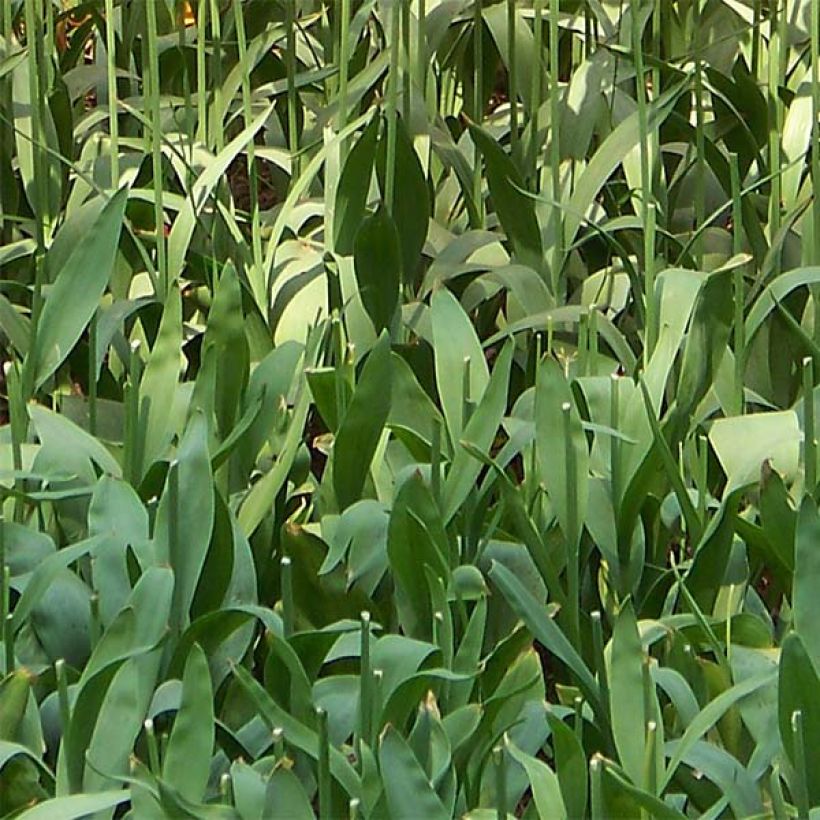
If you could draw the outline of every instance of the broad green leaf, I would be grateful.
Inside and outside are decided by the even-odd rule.
[[[399,234],[396,223],[383,205],[374,214],[367,216],[362,222],[356,234],[353,251],[355,271],[361,299],[377,333],[390,328],[398,303],[402,269]]]
[[[536,217],[534,201],[523,192],[526,186],[518,170],[509,157],[492,137],[480,127],[471,123],[469,127],[471,137],[484,158],[488,183],[496,212],[513,248],[515,257],[520,263],[540,272],[544,269],[544,256],[539,225]]]
[[[229,262],[223,270],[215,290],[213,303],[208,314],[207,325],[202,344],[203,359],[209,356],[216,357],[215,376],[215,404],[217,427],[221,439],[225,440],[229,435],[237,417],[248,378],[249,352],[244,323],[241,286],[234,265]]]
[[[388,726],[381,738],[379,749],[379,760],[390,816],[399,820],[410,820],[421,816],[443,820],[450,816],[433,788],[424,771],[410,748],[394,727]]]
[[[416,284],[422,250],[428,234],[431,206],[427,181],[418,156],[403,119],[398,117],[396,135],[394,198],[391,214],[399,230],[398,235],[401,251],[401,263],[402,281],[412,288]],[[381,187],[385,190],[385,171],[387,139],[383,137],[379,144],[377,166]]]
[[[610,710],[612,717],[612,729],[621,764],[634,784],[642,785],[645,762],[645,741],[648,718],[644,701],[643,670],[644,656],[634,611],[630,601],[623,605],[615,621],[611,649],[610,678]]]
[[[56,370],[71,352],[92,317],[109,282],[116,256],[128,193],[126,189],[120,189],[103,207],[85,239],[76,245],[56,274],[56,278],[49,291],[38,322],[36,346],[29,350],[25,366],[35,389],[40,387]]]
[[[570,387],[558,362],[548,356],[538,367],[535,402],[535,411],[537,442],[536,450],[540,475],[557,515],[565,539],[573,546],[577,544],[581,536],[588,498],[588,472],[589,454],[586,439]],[[569,442],[567,438],[566,414],[569,418]]]
[[[351,402],[343,419],[334,443],[333,456],[333,486],[340,510],[344,510],[361,497],[376,449],[389,413],[391,398],[391,370],[390,341],[387,333],[383,333],[365,362]]]
[[[249,538],[270,512],[277,495],[286,481],[302,438],[305,424],[310,407],[309,393],[304,383],[300,383],[299,391],[288,426],[283,445],[274,464],[262,478],[254,484],[239,508],[238,519],[242,532]]]
[[[794,476],[797,471],[801,436],[796,414],[792,411],[759,413],[716,420],[710,429],[709,440],[728,479],[727,492],[757,483],[763,463],[768,460],[772,467],[784,476]]]
[[[140,384],[140,395],[145,411],[140,421],[143,429],[144,447],[142,462],[145,469],[149,468],[155,460],[164,456],[175,430],[171,427],[172,419],[171,411],[175,400],[181,367],[180,353],[183,337],[181,299],[178,288],[172,288],[166,299],[157,336],[148,358]]]
[[[353,254],[355,236],[365,218],[367,201],[375,159],[380,119],[374,116],[351,149],[346,160],[337,186],[333,220],[334,236],[334,248],[337,253],[344,255]]]
[[[793,623],[795,630],[800,637],[804,648],[813,663],[815,670],[820,670],[820,620],[817,609],[817,597],[820,581],[820,520],[815,502],[807,495],[800,506],[794,548],[793,594],[792,599]]]
[[[286,741],[316,760],[318,755],[318,737],[314,731],[305,726],[279,707],[247,670],[237,665],[234,669],[234,674],[240,684],[252,701],[259,714],[270,729],[282,728]],[[330,752],[330,769],[333,776],[350,796],[358,796],[361,786],[360,778],[341,751],[331,747]]]
[[[156,665],[149,656],[128,659],[117,671],[105,695],[85,754],[87,762],[83,779],[83,792],[97,792],[116,787],[116,778],[123,777],[129,774],[129,764],[135,740],[142,729],[155,679]]]
[[[462,441],[481,452],[488,452],[497,434],[506,409],[511,367],[513,358],[513,344],[509,340],[504,346],[496,361],[489,381],[479,404],[471,414],[462,432]],[[444,519],[449,522],[457,512],[475,485],[482,468],[481,464],[463,444],[457,449],[444,486]]]
[[[309,797],[303,784],[293,771],[287,768],[281,767],[275,770],[268,781],[264,811],[267,817],[293,818],[293,820],[311,820],[315,817]]]
[[[489,369],[480,343],[469,319],[454,296],[445,288],[441,288],[432,295],[431,312],[436,380],[441,405],[454,450],[462,435],[465,425],[465,403],[469,401],[477,405],[481,400],[489,382]],[[469,378],[465,380],[465,373],[469,369]],[[469,392],[465,396],[465,387]]]
[[[552,744],[554,749],[556,772],[567,816],[571,818],[583,816],[587,803],[588,783],[587,762],[583,747],[573,730],[551,710],[547,710],[547,718],[552,736]]]
[[[95,813],[113,809],[129,800],[130,795],[128,790],[114,790],[89,794],[78,794],[56,798],[42,802],[17,816],[26,820],[52,820],[58,816],[62,820],[79,820]]]
[[[800,635],[792,632],[786,637],[781,650],[778,681],[779,703],[778,714],[781,742],[792,765],[796,763],[792,715],[798,710],[802,713],[803,741],[805,760],[805,776],[811,805],[817,805],[820,801],[820,784],[814,775],[820,765],[820,745],[814,742],[820,735],[820,709],[812,693],[817,692],[820,687],[820,677]]]
[[[758,676],[747,679],[727,689],[707,704],[687,727],[681,739],[676,744],[661,785],[665,789],[673,777],[678,767],[694,744],[720,720],[728,710],[744,697],[767,685],[775,676],[773,672],[768,672]]]
[[[514,760],[520,764],[525,771],[529,782],[536,808],[540,817],[549,817],[558,820],[565,820],[568,816],[561,793],[560,785],[557,776],[549,766],[541,760],[525,753],[509,741],[506,747]]]
[[[182,702],[175,719],[163,760],[163,778],[186,799],[196,803],[203,800],[209,776],[214,737],[213,697],[209,667],[204,653],[198,645],[194,645],[189,653],[183,677]]]
[[[183,629],[189,622],[191,605],[211,540],[214,517],[214,490],[207,444],[207,423],[202,413],[196,413],[191,419],[179,448],[175,466],[177,486],[176,509],[172,509],[171,478],[170,474],[157,511],[155,531],[156,552],[160,561],[168,563],[174,571],[174,597],[172,620],[176,628]]]
[[[28,404],[29,415],[43,447],[38,456],[38,461],[42,464],[45,451],[53,453],[50,463],[68,473],[73,472],[82,476],[81,462],[76,459],[93,461],[99,468],[115,478],[120,478],[122,474],[120,466],[103,444],[63,415],[53,412],[40,404]]]
[[[570,668],[583,692],[592,705],[599,719],[605,719],[606,714],[602,707],[598,685],[592,674],[575,648],[558,626],[548,615],[544,608],[509,570],[499,563],[494,562],[489,574],[491,579],[496,583],[507,601],[537,640],[548,650],[555,655]]]
[[[627,801],[630,805],[630,810],[635,812],[635,816],[642,816],[645,811],[652,817],[664,820],[682,820],[687,816],[657,797],[637,787],[619,773],[610,765],[603,765],[603,776],[608,780],[607,785],[617,793],[619,798],[618,805],[622,811]]]

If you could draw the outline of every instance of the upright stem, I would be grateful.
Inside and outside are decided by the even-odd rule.
[[[404,0],[400,3],[401,13],[401,34],[402,46],[400,59],[402,80],[402,116],[405,124],[409,123],[410,117],[411,89],[411,80],[410,67],[411,63],[410,46],[410,0]]]
[[[337,131],[343,130],[347,123],[347,97],[348,89],[350,49],[349,36],[350,10],[350,0],[341,0],[340,7],[340,13],[339,72],[338,108],[337,119]],[[340,158],[344,163],[345,155]]]
[[[550,9],[550,109],[550,161],[552,184],[552,219],[554,232],[553,258],[551,268],[553,293],[557,299],[564,255],[563,244],[563,214],[561,204],[562,196],[560,142],[559,30],[558,22],[559,12],[559,0],[551,0]]]
[[[814,194],[812,204],[813,227],[812,236],[812,265],[820,264],[820,124],[817,119],[820,115],[820,0],[811,0],[811,74],[812,108],[811,167]],[[817,331],[820,320],[820,307],[815,302],[815,340],[820,335]]]
[[[580,641],[579,597],[580,592],[579,539],[577,512],[577,481],[575,461],[576,455],[572,439],[571,416],[571,405],[567,402],[562,406],[564,439],[565,445],[567,529],[565,534],[567,569],[567,605],[568,635],[575,646]]]
[[[299,147],[298,132],[296,81],[296,35],[297,15],[296,0],[285,0],[287,36],[286,49],[287,95],[288,119],[288,142],[291,159],[291,185],[295,184],[299,177],[299,168],[300,164],[298,154]]]
[[[161,91],[159,67],[156,8],[156,4],[148,1],[145,5],[146,12],[148,61],[149,70],[146,79],[151,81],[144,84],[144,93],[148,94],[151,129],[151,143],[153,182],[154,214],[155,223],[158,273],[162,291],[160,295],[163,300],[167,297],[170,285],[166,254],[166,241],[164,233],[164,209],[163,205],[164,195],[161,142],[162,138],[161,106]]]
[[[372,707],[372,674],[370,654],[371,617],[369,612],[365,611],[361,613],[360,632],[361,639],[360,656],[360,667],[359,742],[371,745]],[[359,762],[362,763],[361,745],[359,745]]]
[[[206,42],[208,11],[208,0],[198,0],[197,17],[196,65],[197,71],[197,141],[201,144],[206,144],[208,135],[207,120],[207,92],[208,94],[206,67]]]
[[[262,276],[263,256],[258,188],[259,181],[255,159],[255,144],[253,138],[247,142],[247,169],[250,187],[250,214],[254,267],[258,276]],[[244,15],[241,0],[234,0],[234,15],[238,46],[239,63],[244,64],[247,57],[247,43],[245,31]],[[253,119],[252,106],[252,96],[248,71],[243,71],[241,83],[243,110],[243,118],[245,127],[249,127]]]
[[[220,8],[220,0],[210,0],[210,11],[212,50],[211,62],[212,66],[211,79],[213,90],[213,119],[211,125],[210,143],[218,154],[224,147],[222,84],[223,80],[222,61],[222,42]],[[288,56],[292,53],[290,47],[290,27],[288,33]],[[292,0],[285,0],[289,7]]]
[[[531,176],[533,190],[537,192],[540,188],[538,173],[538,160],[540,151],[539,120],[543,80],[542,62],[543,58],[543,0],[535,0],[534,5],[533,30],[534,40],[534,52],[535,58],[532,65],[532,74],[530,94],[530,132]]]
[[[119,133],[117,107],[118,103],[116,50],[116,32],[113,0],[105,0],[106,43],[107,61],[107,81],[109,116],[110,158],[111,188],[115,190],[119,187]]]
[[[703,62],[700,55],[696,50],[694,79],[695,87],[694,96],[696,120],[696,160],[695,220],[694,231],[700,231],[706,220],[706,193],[705,126],[703,75]],[[698,269],[703,269],[704,247],[702,233],[696,241],[694,251]],[[695,25],[696,29],[700,27],[701,4],[702,0],[695,0]]]
[[[817,461],[816,452],[814,400],[814,369],[812,357],[806,357],[803,361],[804,439],[804,459],[805,493],[813,497],[816,486],[816,465]]]
[[[397,138],[397,106],[398,88],[400,80],[399,59],[400,47],[400,28],[401,16],[397,7],[397,0],[394,0],[390,14],[390,62],[386,108],[387,130],[385,201],[386,207],[392,216],[393,211],[395,191],[395,162]]]
[[[510,132],[511,152],[514,160],[518,159],[519,142],[517,71],[516,65],[517,55],[517,47],[516,24],[517,19],[516,8],[516,0],[507,0],[508,58],[507,74],[508,84],[508,99],[510,110]]]
[[[659,330],[655,294],[655,264],[657,211],[655,202],[647,204],[643,209],[645,211],[644,246],[645,318],[646,323],[645,356],[644,364],[647,365],[657,343]]]

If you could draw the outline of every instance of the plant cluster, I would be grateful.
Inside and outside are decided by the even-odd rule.
[[[802,817],[820,812],[820,535],[815,428],[820,336],[820,0],[0,0],[0,817],[411,818]]]

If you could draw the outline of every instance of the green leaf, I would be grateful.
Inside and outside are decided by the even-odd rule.
[[[801,435],[796,414],[792,411],[782,411],[753,414],[716,420],[712,425],[709,434],[709,440],[728,479],[726,493],[757,483],[763,463],[768,460],[772,467],[784,476],[793,476],[797,473]]]
[[[388,726],[382,736],[379,748],[379,760],[390,816],[396,820],[414,820],[421,817],[445,820],[450,816],[411,749],[394,727]]]
[[[708,276],[700,289],[684,347],[680,374],[676,396],[677,402],[676,412],[686,421],[712,384],[726,349],[732,324],[734,305],[733,270],[720,270]]]
[[[143,428],[144,448],[142,463],[147,470],[157,458],[164,456],[175,431],[172,426],[172,414],[181,368],[180,354],[183,340],[181,301],[179,290],[174,287],[170,291],[165,302],[158,332],[146,364],[140,384],[140,396],[146,407],[140,421]]]
[[[124,803],[130,799],[130,793],[126,790],[115,790],[86,795],[80,794],[56,798],[42,802],[18,815],[22,820],[52,820],[58,816],[62,820],[79,820],[90,815],[112,809]]]
[[[784,640],[781,651],[778,681],[779,703],[778,713],[781,742],[792,765],[796,763],[792,722],[792,716],[795,711],[801,711],[802,716],[805,763],[805,776],[811,805],[820,804],[820,783],[813,774],[820,769],[820,745],[816,741],[820,736],[820,710],[815,694],[820,688],[820,678],[800,634],[791,633]]]
[[[396,223],[383,205],[374,214],[366,217],[359,227],[354,244],[354,266],[361,299],[377,333],[390,328],[398,304],[402,265],[399,235]]]
[[[315,732],[298,721],[276,704],[268,694],[245,668],[238,666],[233,669],[235,677],[248,695],[265,723],[270,729],[281,728],[284,732],[286,741],[307,754],[316,761],[318,757],[318,737]],[[330,769],[332,775],[351,797],[358,797],[361,787],[360,778],[345,756],[338,749],[330,747]]]
[[[489,382],[489,369],[480,343],[471,322],[455,297],[445,288],[441,288],[433,294],[431,302],[431,313],[436,381],[443,412],[454,450],[462,435],[465,423],[465,401],[479,403]],[[469,368],[468,395],[465,395],[465,368]]]
[[[522,766],[527,776],[535,805],[539,816],[544,818],[548,817],[557,820],[565,820],[569,817],[561,794],[560,783],[554,771],[541,760],[525,753],[511,742],[507,742],[507,749],[514,760]]]
[[[801,639],[802,643],[816,670],[820,670],[820,621],[818,617],[817,598],[820,582],[820,521],[815,502],[807,495],[800,506],[795,539],[792,607],[794,628]]]
[[[120,189],[104,206],[82,242],[78,243],[56,273],[56,280],[49,290],[37,326],[36,345],[26,358],[25,365],[34,389],[39,388],[56,370],[68,356],[95,312],[111,276],[118,246],[128,193],[126,189]]]
[[[497,216],[509,239],[518,262],[540,272],[544,269],[544,258],[540,230],[536,216],[534,200],[523,192],[526,188],[523,178],[510,158],[490,135],[477,125],[470,123],[469,128],[471,137],[484,158],[488,183]]]
[[[404,121],[400,116],[397,120],[395,160],[394,200],[391,213],[396,225],[401,227],[398,234],[401,250],[401,267],[403,282],[412,287],[416,283],[422,250],[427,236],[431,211],[431,206],[427,180]],[[383,137],[379,144],[377,163],[382,192],[385,188],[385,171],[387,139]]]
[[[333,454],[333,486],[339,507],[342,511],[361,498],[374,454],[389,414],[391,399],[391,376],[392,368],[389,336],[384,331],[379,340],[368,356],[362,369],[352,400],[344,417],[334,443]]]
[[[472,455],[473,448],[484,453],[489,452],[498,432],[506,409],[514,347],[511,339],[503,347],[494,366],[490,380],[478,406],[472,414],[462,432],[462,444],[457,449],[444,486],[444,518],[447,523],[453,518],[475,485],[482,468],[482,463]]]
[[[245,330],[241,286],[234,265],[229,262],[223,270],[216,287],[202,343],[203,360],[210,356],[216,358],[215,395],[215,404],[217,427],[221,439],[225,440],[229,435],[236,419],[248,378],[249,349]]]
[[[499,588],[506,600],[537,640],[548,650],[557,656],[573,673],[599,719],[606,721],[606,713],[602,706],[597,682],[582,658],[558,626],[547,614],[544,608],[509,570],[499,563],[493,562],[489,575]]]
[[[380,119],[374,116],[351,149],[344,164],[337,187],[333,218],[334,248],[337,253],[344,255],[352,255],[354,248],[354,239],[365,217],[367,200],[376,154],[376,149]]]
[[[539,366],[536,383],[535,412],[539,473],[555,510],[564,536],[574,546],[580,539],[588,498],[588,473],[589,453],[585,435],[569,384],[558,362],[547,356]],[[570,443],[566,441],[564,415],[569,405],[569,423]],[[568,454],[568,443],[572,450]]]
[[[573,818],[583,816],[587,805],[588,779],[586,755],[578,737],[572,729],[552,711],[548,710],[546,714],[552,735],[552,743],[554,750],[556,771],[564,803],[568,817]]]
[[[155,538],[157,555],[160,561],[169,563],[174,572],[174,597],[172,621],[178,628],[184,628],[189,622],[191,605],[211,540],[214,517],[214,490],[207,444],[207,423],[202,413],[196,413],[191,419],[179,448],[176,466],[178,486],[177,509],[172,509],[171,479],[170,475],[160,501],[156,519]],[[176,534],[172,540],[172,531]]]
[[[610,712],[612,716],[612,729],[621,764],[634,784],[642,785],[645,760],[645,743],[647,719],[644,700],[643,671],[644,654],[632,603],[628,601],[622,607],[615,621],[612,642],[610,678]]]
[[[203,801],[209,776],[214,737],[213,693],[207,659],[201,648],[195,644],[189,652],[183,677],[181,706],[176,716],[163,760],[163,778],[187,800],[198,802]]]

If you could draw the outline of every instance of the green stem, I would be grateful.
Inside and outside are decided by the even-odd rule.
[[[223,78],[222,64],[223,60],[220,9],[220,0],[210,0],[210,11],[212,50],[211,63],[212,67],[213,105],[213,114],[209,144],[219,153],[224,147],[223,108],[223,92],[222,88]],[[289,28],[288,43],[290,47],[290,30]],[[285,0],[289,7],[292,0]],[[292,53],[289,46],[288,54]]]
[[[506,820],[507,814],[507,782],[506,761],[503,747],[497,746],[493,749],[492,756],[495,774],[497,816],[498,820]]]
[[[595,610],[590,615],[592,626],[593,648],[595,668],[600,692],[600,698],[606,709],[609,709],[609,698],[608,675],[605,659],[604,650],[604,642],[601,611]]]
[[[253,263],[259,277],[262,277],[263,261],[263,255],[259,201],[258,193],[259,185],[257,166],[255,160],[255,144],[252,137],[247,144],[247,170],[249,179],[250,195],[250,216],[252,240]],[[240,64],[245,64],[247,59],[247,42],[245,29],[244,16],[241,0],[234,0],[233,7],[238,46],[238,53]],[[246,128],[250,126],[253,119],[252,104],[252,97],[249,72],[243,70],[241,84],[244,124]]]
[[[295,614],[293,584],[292,562],[290,557],[284,556],[281,560],[280,566],[281,570],[281,587],[282,605],[283,631],[285,639],[289,640],[295,632]]]
[[[604,807],[602,779],[604,760],[596,753],[591,760],[589,766],[591,793],[591,820],[605,820],[606,816]]]
[[[340,9],[341,18],[340,23],[339,62],[339,80],[337,126],[338,131],[343,130],[347,124],[347,103],[350,55],[349,31],[350,17],[350,0],[341,0]],[[341,149],[341,161],[343,165],[345,158],[344,144]]]
[[[318,794],[319,818],[331,817],[332,808],[331,799],[330,750],[328,727],[328,716],[326,710],[322,708],[316,708],[319,741],[318,766]]]
[[[388,71],[386,109],[387,130],[385,202],[388,211],[392,216],[394,207],[395,187],[397,131],[397,101],[400,78],[399,58],[400,48],[400,26],[401,18],[395,1],[390,10],[390,65]]]
[[[814,365],[812,357],[807,357],[803,360],[804,440],[804,457],[805,493],[813,497],[816,486],[816,467],[817,459],[816,454],[814,397]]]
[[[579,563],[579,542],[577,500],[576,456],[572,436],[571,405],[567,402],[562,405],[563,430],[565,449],[567,529],[565,536],[567,568],[567,609],[568,631],[570,639],[576,646],[580,644],[580,623],[579,608],[580,604]]]
[[[611,496],[614,510],[619,510],[621,489],[620,482],[620,440],[618,436],[612,434],[610,441]],[[620,377],[612,374],[610,382],[610,426],[616,432],[619,428],[620,413],[619,408]]]
[[[97,430],[97,409],[98,387],[96,360],[96,352],[98,332],[98,312],[95,310],[89,325],[88,350],[88,398],[89,420],[89,432],[95,437]]]
[[[57,685],[59,713],[62,730],[62,737],[64,742],[68,731],[71,717],[65,661],[59,658],[54,665],[55,674]]]
[[[812,265],[820,264],[820,124],[817,119],[820,115],[820,0],[811,0],[811,74],[812,106],[811,169],[814,194],[812,204],[813,225],[812,238]],[[815,303],[815,340],[819,337],[818,328],[820,321],[820,307]]]
[[[550,29],[550,159],[552,186],[552,221],[554,233],[553,258],[551,267],[553,296],[558,297],[560,279],[564,260],[563,237],[563,213],[561,205],[562,197],[560,139],[560,98],[559,65],[560,51],[558,17],[559,19],[559,0],[551,0],[549,25]]]
[[[197,15],[196,63],[197,75],[197,141],[201,144],[207,144],[208,131],[207,122],[207,103],[208,93],[206,67],[206,49],[208,6],[207,0],[198,0]]]
[[[794,767],[795,781],[793,789],[793,795],[797,808],[797,817],[801,820],[808,820],[810,813],[810,803],[808,791],[808,778],[809,774],[806,767],[805,741],[803,727],[803,716],[801,710],[795,710],[791,716],[791,725],[794,755]]]
[[[538,160],[540,151],[539,116],[541,102],[543,79],[542,61],[543,57],[543,0],[535,0],[533,24],[534,50],[530,95],[530,140],[531,168],[530,172],[533,190],[537,193],[540,189],[540,184],[538,172]]]
[[[162,163],[162,141],[161,100],[156,9],[155,3],[149,2],[145,4],[146,14],[148,63],[143,92],[147,94],[149,103],[146,107],[149,113],[151,132],[151,142],[154,212],[157,256],[157,266],[161,288],[161,297],[164,302],[168,294],[170,285],[164,230],[164,189]]]
[[[360,654],[360,697],[359,710],[358,753],[359,765],[363,766],[361,743],[371,746],[371,731],[373,710],[372,705],[372,674],[370,654],[371,617],[369,612],[365,611],[361,613],[360,630],[361,645]]]
[[[516,24],[517,20],[516,5],[516,0],[507,0],[508,68],[508,98],[510,110],[510,132],[511,152],[514,160],[518,160],[519,146],[518,97],[516,59],[517,61],[517,47]]]
[[[287,36],[285,61],[287,77],[288,140],[291,162],[291,185],[295,184],[300,175],[298,124],[298,102],[296,90],[296,41],[297,11],[296,0],[285,0]]]
[[[111,188],[115,190],[119,187],[119,132],[117,106],[118,102],[117,79],[116,44],[116,33],[114,19],[114,9],[113,0],[105,0],[107,79],[109,124]]]
[[[659,332],[655,293],[656,270],[655,272],[656,257],[657,209],[655,203],[651,202],[642,207],[645,228],[644,233],[644,289],[646,333],[644,355],[644,368],[648,365],[657,343]]]
[[[161,773],[161,762],[159,748],[155,731],[154,722],[150,717],[144,721],[144,726],[148,756],[149,769],[153,774],[158,775]]]

